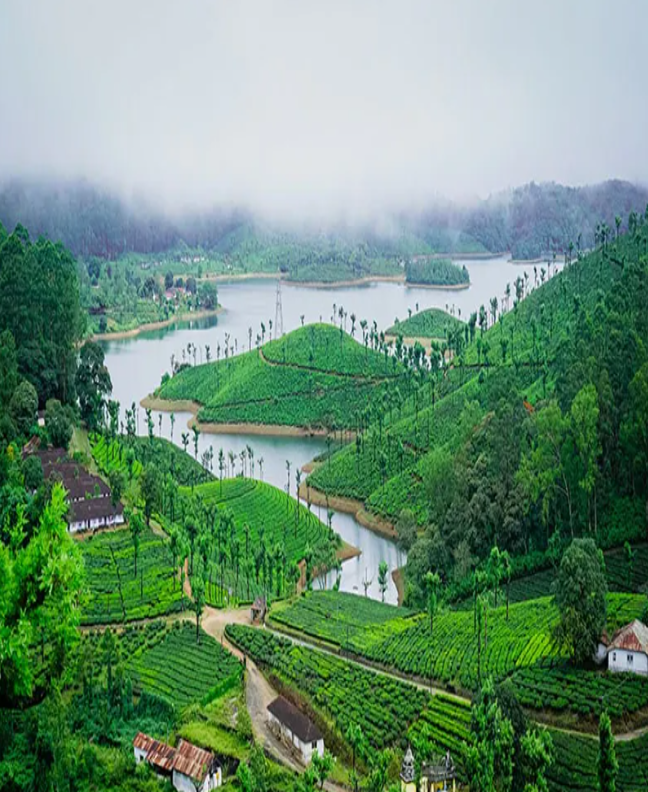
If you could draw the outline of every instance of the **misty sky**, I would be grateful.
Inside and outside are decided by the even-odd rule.
[[[244,205],[275,213],[363,212],[417,206],[438,196],[461,198],[490,193],[534,179],[576,184],[617,177],[648,182],[648,88],[648,0],[422,0],[296,0],[292,2],[229,0],[76,0],[0,0],[0,178],[14,175],[84,177],[174,208],[219,203]]]

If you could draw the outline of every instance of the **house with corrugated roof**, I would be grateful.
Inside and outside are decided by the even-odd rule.
[[[136,764],[145,761],[159,777],[168,779],[178,792],[210,792],[222,785],[222,769],[213,753],[180,739],[176,749],[139,731],[133,742],[134,754]]]
[[[298,753],[305,764],[309,763],[316,752],[321,758],[324,753],[324,741],[321,731],[309,718],[283,696],[279,696],[268,705],[269,721],[271,727],[279,737]]]
[[[648,627],[636,618],[634,621],[618,630],[611,639],[607,648],[608,669],[612,672],[629,672],[639,674],[648,675]]]

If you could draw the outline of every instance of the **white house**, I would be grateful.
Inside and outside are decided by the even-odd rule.
[[[210,792],[222,785],[222,770],[214,754],[181,739],[175,749],[143,733],[139,732],[136,736],[133,743],[135,760],[138,764],[143,761],[147,762],[158,776],[169,779],[175,789],[181,792]]]
[[[309,763],[316,752],[321,757],[324,753],[324,739],[318,727],[305,715],[286,699],[282,696],[278,696],[268,707],[269,719],[270,724],[280,737],[298,752],[305,765]]]
[[[607,649],[608,669],[612,672],[629,672],[648,675],[648,627],[636,618],[634,621],[617,631],[614,635]]]

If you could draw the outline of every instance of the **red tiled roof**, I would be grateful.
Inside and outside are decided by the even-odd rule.
[[[648,655],[648,628],[640,620],[636,619],[634,621],[617,631],[614,635],[610,645],[610,649],[621,649],[631,651],[643,652]]]

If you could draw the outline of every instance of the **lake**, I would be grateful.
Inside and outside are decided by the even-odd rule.
[[[198,347],[197,362],[205,359],[205,346],[209,345],[215,359],[217,344],[224,346],[226,332],[239,353],[248,349],[250,326],[253,332],[252,345],[263,321],[268,336],[270,320],[275,323],[276,281],[259,279],[218,284],[219,302],[225,310],[217,316],[181,323],[159,330],[143,333],[133,338],[102,342],[113,384],[113,397],[121,403],[122,411],[151,392],[159,385],[163,372],[171,370],[171,356],[180,361],[189,343]],[[491,260],[462,261],[470,271],[470,288],[455,291],[413,287],[400,283],[380,283],[342,288],[280,285],[284,333],[297,328],[301,322],[330,321],[334,305],[357,317],[356,337],[360,337],[359,320],[375,321],[383,331],[397,319],[407,318],[408,309],[435,307],[452,309],[464,318],[495,296],[501,301],[505,288],[527,269],[532,280],[532,267],[511,264],[505,257]],[[263,458],[263,479],[282,489],[287,486],[286,461],[291,463],[291,494],[295,494],[294,472],[325,449],[322,438],[272,437],[253,435],[216,435],[204,433],[199,437],[199,455],[211,445],[216,455],[221,447],[226,455],[231,451],[237,455],[248,445],[254,450],[256,474],[259,478],[258,459]],[[384,559],[392,571],[405,563],[406,557],[393,542],[361,526],[349,515],[335,512],[332,527],[348,542],[361,550],[363,554],[343,564],[341,590],[363,592],[362,579],[374,580],[367,593],[378,598],[377,565]],[[177,412],[173,439],[178,445],[190,415]],[[170,414],[162,413],[162,435],[171,439]],[[144,435],[147,431],[144,409],[138,409],[138,432]],[[386,601],[396,602],[397,593],[390,575]],[[157,434],[159,413],[154,417]],[[325,509],[320,515],[326,521]]]

